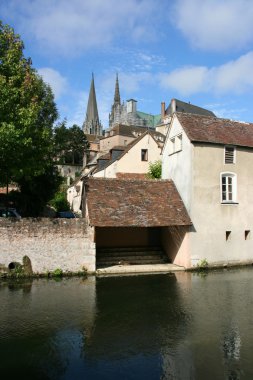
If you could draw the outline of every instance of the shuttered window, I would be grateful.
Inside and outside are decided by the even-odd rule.
[[[230,146],[225,146],[225,164],[234,164],[235,162],[235,148]]]

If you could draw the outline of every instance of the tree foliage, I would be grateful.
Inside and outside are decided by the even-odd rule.
[[[67,200],[66,193],[65,191],[63,192],[57,192],[54,197],[50,202],[51,206],[53,206],[56,211],[58,212],[62,211],[66,211],[70,210],[70,205],[68,201]]]
[[[70,128],[66,128],[66,121],[64,121],[54,128],[54,138],[56,155],[57,159],[60,164],[69,164],[76,165],[74,164],[83,165],[83,160],[84,154],[87,150],[89,146],[89,143],[81,128],[75,124]]]
[[[19,35],[15,34],[12,28],[3,24],[0,20],[0,184],[6,185],[6,177],[8,177],[9,182],[13,182],[19,185],[20,190],[29,188],[31,198],[40,196],[42,178],[46,181],[58,183],[59,179],[53,167],[54,148],[53,139],[53,125],[58,116],[56,107],[51,89],[47,84],[45,84],[32,65],[31,59],[25,58],[23,53],[24,47],[23,43]],[[44,203],[47,197],[45,193]],[[48,176],[52,176],[49,180]]]
[[[161,178],[162,170],[162,164],[161,160],[158,160],[154,162],[149,164],[149,168],[147,176],[150,179],[159,179]]]

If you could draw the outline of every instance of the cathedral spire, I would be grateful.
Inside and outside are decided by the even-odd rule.
[[[119,83],[118,78],[118,74],[117,72],[116,77],[115,89],[114,100],[114,104],[120,104],[120,98]]]
[[[94,79],[94,75],[92,72],[92,78],[90,88],[89,96],[85,120],[83,124],[83,130],[85,134],[90,134],[101,135],[102,133],[102,127],[100,123],[99,118],[97,104],[95,88]]]

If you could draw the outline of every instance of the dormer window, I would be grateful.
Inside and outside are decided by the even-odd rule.
[[[178,152],[182,150],[182,135],[181,133],[177,135],[171,138],[170,137],[169,146],[169,154],[172,154]]]
[[[235,147],[231,146],[225,146],[225,164],[234,164],[235,162]]]

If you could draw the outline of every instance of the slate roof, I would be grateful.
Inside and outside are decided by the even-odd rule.
[[[242,146],[249,147],[253,147],[253,123],[248,123],[233,121],[228,119],[224,119],[213,117],[209,117],[198,115],[189,114],[181,113],[176,113],[177,117],[188,137],[192,142],[203,142],[230,145]]]
[[[170,104],[166,110],[166,115],[170,115],[173,113],[172,108],[172,102],[175,101],[176,105],[176,112],[181,112],[195,114],[199,114],[199,115],[215,117],[215,115],[213,112],[198,106],[188,103],[181,101],[177,99],[172,99],[170,103]]]
[[[87,182],[88,186],[87,199],[87,204],[90,223],[92,226],[103,227],[140,227],[177,226],[191,225],[191,221],[173,181],[169,180],[150,180],[94,178],[90,178]]]

